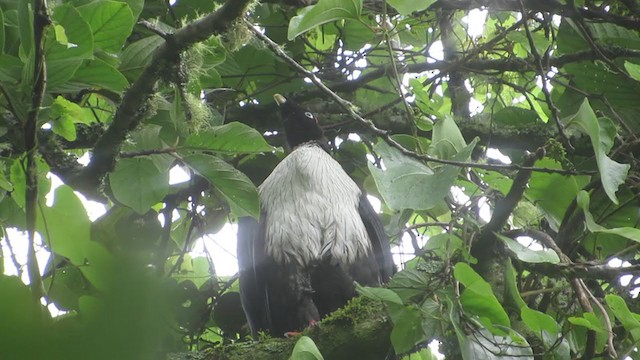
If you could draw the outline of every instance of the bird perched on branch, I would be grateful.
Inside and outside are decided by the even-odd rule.
[[[261,207],[260,219],[242,218],[239,222],[237,253],[240,271],[240,289],[243,307],[254,338],[260,330],[268,331],[275,337],[313,325],[327,314],[341,307],[355,295],[354,280],[363,285],[376,286],[388,280],[395,269],[391,257],[389,240],[378,217],[365,194],[329,154],[329,147],[315,115],[277,93],[274,97],[280,108],[288,144],[292,151],[273,171],[259,188]]]

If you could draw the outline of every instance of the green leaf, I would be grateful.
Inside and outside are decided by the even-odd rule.
[[[5,82],[11,84],[16,84],[19,82],[21,75],[21,71],[24,65],[19,58],[10,55],[2,54],[0,57],[0,81]]]
[[[100,59],[97,58],[91,61],[86,61],[83,65],[79,67],[70,81],[81,88],[106,89],[119,93],[123,91],[129,84],[128,80],[115,67]]]
[[[125,2],[105,1],[95,1],[78,8],[83,19],[89,23],[93,36],[95,46],[107,52],[118,52],[132,31],[135,19],[130,7]]]
[[[635,80],[640,81],[640,65],[632,63],[628,61],[625,61],[624,66],[627,71],[628,72],[630,77],[631,77]]]
[[[110,186],[115,198],[121,203],[133,209],[140,214],[144,214],[154,205],[162,200],[169,193],[169,173],[159,171],[152,160],[147,157],[137,157],[135,158],[127,158],[119,160],[114,171],[109,176],[109,180]]]
[[[47,43],[46,53],[48,65],[56,61],[61,61],[73,58],[80,59],[91,59],[93,56],[93,37],[90,26],[81,16],[80,12],[73,6],[67,4],[54,7],[52,15],[52,19],[56,25],[63,28],[66,39],[68,44],[64,45],[57,42],[56,46],[48,47],[53,44]],[[51,35],[55,38],[56,29],[52,29]]]
[[[632,337],[636,342],[640,341],[640,316],[630,311],[624,299],[616,295],[610,294],[605,296],[605,300],[607,304],[612,311],[615,316],[620,322],[626,330],[630,333]]]
[[[517,241],[502,235],[496,234],[497,237],[506,244],[510,251],[512,251],[520,261],[531,263],[547,263],[556,264],[560,262],[558,255],[552,249],[537,250],[533,250],[521,244]]]
[[[533,125],[539,121],[539,118],[537,114],[534,110],[521,108],[512,106],[508,106],[499,110],[493,115],[493,119],[496,125],[508,125],[521,127]]]
[[[241,172],[218,157],[206,154],[184,154],[183,160],[187,166],[208,180],[225,198],[237,216],[249,215],[258,218],[260,210],[257,190],[251,181]]]
[[[299,35],[317,26],[333,21],[343,19],[358,19],[362,11],[362,0],[319,0],[316,4],[303,9],[299,14],[291,19],[288,28],[288,39],[293,40]]]
[[[578,205],[583,211],[587,228],[592,232],[599,232],[618,235],[636,242],[640,242],[640,229],[629,227],[624,227],[608,229],[596,223],[592,215],[589,210],[590,198],[589,200],[589,195],[585,190],[578,192],[577,203]]]
[[[294,347],[291,355],[290,360],[322,360],[324,359],[313,340],[306,336],[301,336],[297,341]]]
[[[3,54],[4,52],[5,34],[5,30],[4,28],[5,24],[4,19],[4,15],[2,9],[0,9],[0,54]]]
[[[486,318],[490,320],[492,324],[510,326],[509,318],[504,309],[493,293],[491,286],[466,263],[456,263],[454,271],[454,276],[465,288],[460,297],[460,301],[464,309],[469,312],[482,318]]]
[[[85,59],[89,59],[93,57],[93,37],[89,24],[82,18],[80,13],[77,9],[70,5],[62,5],[54,8],[52,18],[57,27],[51,27],[48,32],[45,53],[47,65],[48,84],[47,85],[49,90],[56,89],[70,79]],[[62,44],[56,40],[56,29],[62,26],[68,44]]]
[[[508,359],[533,360],[533,351],[525,339],[514,331],[510,332],[509,336],[502,336],[493,334],[486,329],[482,328],[473,334],[467,336],[458,334],[458,339],[460,343],[461,352],[463,360],[475,360],[479,359],[488,360],[504,360]]]
[[[560,225],[566,210],[574,199],[580,189],[582,189],[589,181],[589,176],[569,176],[558,174],[552,174],[537,172],[533,172],[524,196],[541,209],[550,221],[553,228],[557,229]],[[549,158],[544,158],[536,162],[534,166],[539,167],[557,169],[563,168],[557,161]]]
[[[508,300],[510,304],[515,304],[519,310],[520,309],[527,308],[527,304],[523,299],[518,288],[517,281],[517,276],[516,271],[510,259],[506,259],[505,264],[505,305]]]
[[[437,0],[387,0],[387,2],[397,10],[400,15],[408,15],[416,11],[424,10]]]
[[[406,302],[415,296],[426,293],[430,288],[430,277],[428,273],[415,269],[404,269],[393,276],[388,285],[388,289],[391,290],[401,298],[403,303]]]
[[[15,202],[20,208],[24,209],[25,205],[26,183],[26,176],[25,172],[26,160],[23,156],[14,160],[10,168],[10,181],[13,185],[14,189],[12,197]],[[42,199],[49,192],[51,185],[51,181],[46,177],[50,169],[46,162],[42,158],[38,157],[37,159],[38,193],[38,197]]]
[[[32,3],[28,1],[20,1],[18,7],[18,22],[20,38],[20,44],[19,55],[22,61],[26,62],[34,51],[34,36],[33,13]],[[28,80],[27,83],[32,84]]]
[[[153,53],[164,41],[160,36],[152,35],[153,36],[146,37],[132,43],[125,48],[121,55],[121,62],[119,68],[120,72],[126,76],[129,81],[135,80],[139,75],[150,60]]]
[[[521,315],[522,319],[529,328],[538,335],[543,331],[546,331],[551,334],[556,334],[560,331],[560,327],[556,321],[550,316],[544,313],[531,309],[527,307],[523,307],[521,311]]]
[[[423,348],[418,351],[419,352],[412,353],[406,356],[402,357],[402,360],[436,360],[440,359],[434,354],[433,354],[429,348]]]
[[[427,210],[436,206],[448,193],[460,171],[460,167],[449,165],[441,166],[433,170],[419,161],[404,155],[398,150],[382,142],[375,146],[375,151],[384,159],[385,170],[378,169],[374,164],[370,163],[368,165],[379,191],[388,206],[395,210],[409,209],[420,210]],[[476,139],[454,156],[452,160],[461,161],[467,161],[477,141]]]
[[[50,116],[52,119],[53,125],[52,129],[54,133],[64,137],[67,141],[72,141],[76,139],[76,131],[74,123],[87,123],[91,121],[91,119],[87,119],[87,116],[83,109],[78,105],[65,99],[61,96],[58,96],[51,105],[50,110]]]
[[[87,212],[79,198],[75,194],[72,188],[65,185],[61,185],[54,191],[54,201],[52,207],[42,206],[37,219],[37,230],[51,247],[51,251],[62,256],[69,258],[74,265],[83,265],[85,260],[84,245],[90,240],[90,221],[88,217]]]
[[[605,153],[611,149],[603,144],[610,143],[612,141],[601,137],[602,133],[598,120],[587,99],[585,99],[577,113],[569,118],[568,126],[574,124],[580,128],[591,138],[591,142],[594,150],[603,188],[613,203],[618,204],[617,198],[615,194],[621,184],[625,182],[630,165],[618,163],[608,157]]]
[[[398,294],[393,291],[389,289],[364,286],[359,285],[361,284],[356,283],[356,291],[361,295],[370,299],[378,301],[382,301],[386,303],[401,305],[404,304]]]
[[[46,325],[50,320],[50,316],[48,311],[39,303],[33,301],[33,297],[29,287],[23,283],[19,277],[15,276],[7,276],[3,274],[0,277],[0,314],[2,314],[3,322],[12,326],[4,326],[0,327],[0,334],[3,356],[8,353],[11,358],[21,359],[34,358],[29,356],[25,357],[20,355],[29,353],[28,348],[34,346],[33,339],[27,339],[29,334],[42,336],[50,328]],[[21,354],[15,357],[11,354]],[[41,355],[46,357],[45,353]]]
[[[433,131],[432,144],[429,153],[441,159],[451,159],[464,150],[467,145],[462,134],[454,120],[449,114],[445,118],[435,123]]]
[[[227,124],[199,132],[188,137],[185,146],[190,149],[197,149],[231,154],[246,153],[253,153],[270,152],[275,149],[267,143],[261,134],[251,127],[239,122],[232,122]]]
[[[404,306],[395,304],[389,307],[389,315],[394,325],[390,336],[391,342],[397,355],[411,351],[418,343],[427,340],[422,327],[422,317],[419,309],[414,306]]]
[[[601,322],[595,314],[590,312],[585,312],[582,317],[569,317],[568,320],[571,323],[575,325],[585,327],[598,333],[602,334],[606,333],[605,332],[604,328]]]
[[[44,281],[44,286],[50,290],[47,292],[48,300],[56,304],[56,307],[65,310],[78,310],[79,306],[78,301],[81,296],[90,295],[90,291],[86,285],[87,281],[83,276],[78,266],[72,265],[68,265],[56,268],[55,276],[47,277]]]

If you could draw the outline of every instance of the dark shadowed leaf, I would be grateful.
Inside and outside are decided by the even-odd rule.
[[[252,216],[257,218],[259,215],[259,205],[257,189],[250,180],[241,172],[218,157],[206,154],[191,154],[184,156],[183,160],[187,166],[208,180],[226,199],[234,212],[239,216],[246,215]]]

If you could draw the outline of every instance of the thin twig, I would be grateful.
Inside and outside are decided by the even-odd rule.
[[[565,131],[564,126],[561,122],[559,116],[559,110],[554,104],[548,87],[549,81],[546,73],[549,67],[543,64],[543,60],[538,52],[533,38],[527,22],[527,12],[522,1],[520,0],[521,12],[523,19],[525,23],[524,27],[531,51],[531,53],[534,58],[536,67],[542,83],[542,90],[548,107],[551,113],[551,117],[554,121],[558,129],[558,132],[565,146],[568,150],[573,151],[574,149]],[[545,50],[544,58],[548,64],[550,47]]]

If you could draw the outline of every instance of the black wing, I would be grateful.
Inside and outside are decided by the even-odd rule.
[[[241,301],[248,323],[252,331],[252,335],[256,338],[258,329],[268,328],[269,321],[268,317],[268,313],[265,308],[267,303],[266,294],[266,285],[264,279],[265,254],[264,233],[264,227],[251,217],[244,217],[239,219],[238,224],[237,249],[237,256],[239,268],[239,274]]]
[[[310,276],[304,269],[292,264],[286,265],[279,265],[266,255],[265,246],[265,226],[263,221],[258,222],[253,218],[246,217],[238,220],[238,230],[237,255],[239,268],[240,294],[243,308],[254,339],[257,339],[258,332],[262,330],[270,331],[272,336],[281,336],[289,331],[300,330],[312,321],[319,321],[320,317],[316,306],[312,300],[313,292]],[[261,214],[261,220],[267,215]]]
[[[395,273],[396,269],[392,258],[389,239],[377,214],[368,200],[365,193],[360,196],[359,209],[359,213],[367,231],[372,247],[381,282],[387,282],[391,277]]]

